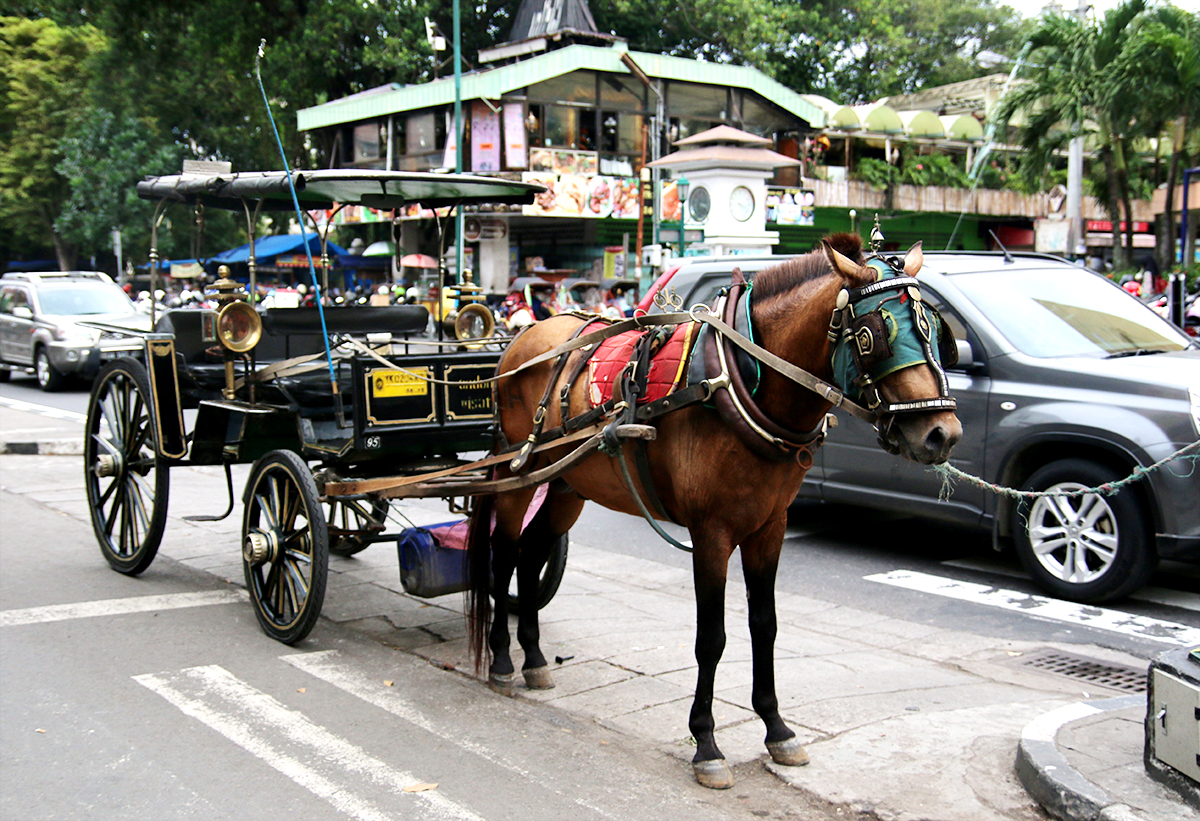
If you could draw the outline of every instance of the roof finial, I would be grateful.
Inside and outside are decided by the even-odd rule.
[[[880,251],[880,247],[885,238],[881,230],[878,212],[874,219],[874,225],[872,229],[869,242],[872,252],[878,254]]]

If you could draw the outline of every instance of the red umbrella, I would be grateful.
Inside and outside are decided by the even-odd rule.
[[[431,268],[437,268],[439,263],[431,256],[420,254],[408,254],[401,258],[400,263],[402,267]]]

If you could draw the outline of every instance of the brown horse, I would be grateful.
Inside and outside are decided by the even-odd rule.
[[[774,761],[792,766],[808,763],[807,753],[778,713],[772,654],[777,629],[773,589],[789,508],[812,461],[801,458],[771,459],[752,451],[717,411],[697,403],[658,418],[656,438],[646,445],[653,484],[665,513],[691,532],[697,619],[695,651],[699,672],[689,725],[698,747],[693,761],[696,779],[714,789],[731,787],[734,779],[715,741],[712,708],[715,671],[725,645],[724,606],[728,562],[734,549],[740,547],[748,600],[753,659],[752,706],[766,724],[766,746]],[[518,641],[524,652],[523,674],[528,687],[539,689],[553,686],[539,642],[536,594],[538,578],[554,539],[570,530],[587,499],[621,512],[639,513],[614,458],[598,452],[561,476],[523,532],[522,523],[535,491],[533,487],[480,498],[473,518],[470,544],[472,575],[471,622],[477,665],[490,653],[490,683],[500,691],[510,690],[515,673],[510,652],[508,586],[515,569],[519,604]],[[752,325],[761,347],[826,381],[833,382],[831,318],[846,300],[838,295],[875,282],[879,268],[866,266],[859,237],[836,235],[820,250],[760,271],[753,286]],[[946,395],[941,367],[924,361],[876,380],[881,445],[923,465],[944,462],[962,433],[951,400],[931,400]],[[494,396],[502,433],[508,442],[524,442],[533,428],[533,418],[555,369],[549,360],[498,381]],[[832,403],[764,366],[756,401],[769,419],[790,430],[819,429]],[[497,370],[503,374],[567,341],[584,319],[562,314],[531,327],[512,342]],[[570,414],[579,414],[590,408],[583,378],[571,389]],[[912,277],[921,268],[920,244],[909,251],[897,276]],[[536,455],[527,467],[536,469],[570,452],[568,446]],[[546,427],[561,423],[558,400],[547,407]],[[489,598],[488,555],[496,608]],[[888,413],[898,407],[917,412]]]

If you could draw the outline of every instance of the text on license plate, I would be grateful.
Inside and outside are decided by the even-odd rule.
[[[429,376],[428,368],[422,367],[402,370],[376,370],[371,372],[372,396],[379,398],[389,397],[422,396],[428,394],[429,389],[427,380]]]

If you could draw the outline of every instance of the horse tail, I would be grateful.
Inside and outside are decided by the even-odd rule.
[[[478,497],[470,518],[467,545],[468,576],[469,580],[467,610],[469,644],[476,674],[480,674],[489,658],[490,652],[487,640],[492,614],[492,604],[490,592],[491,560],[491,523],[496,496],[489,494]]]

